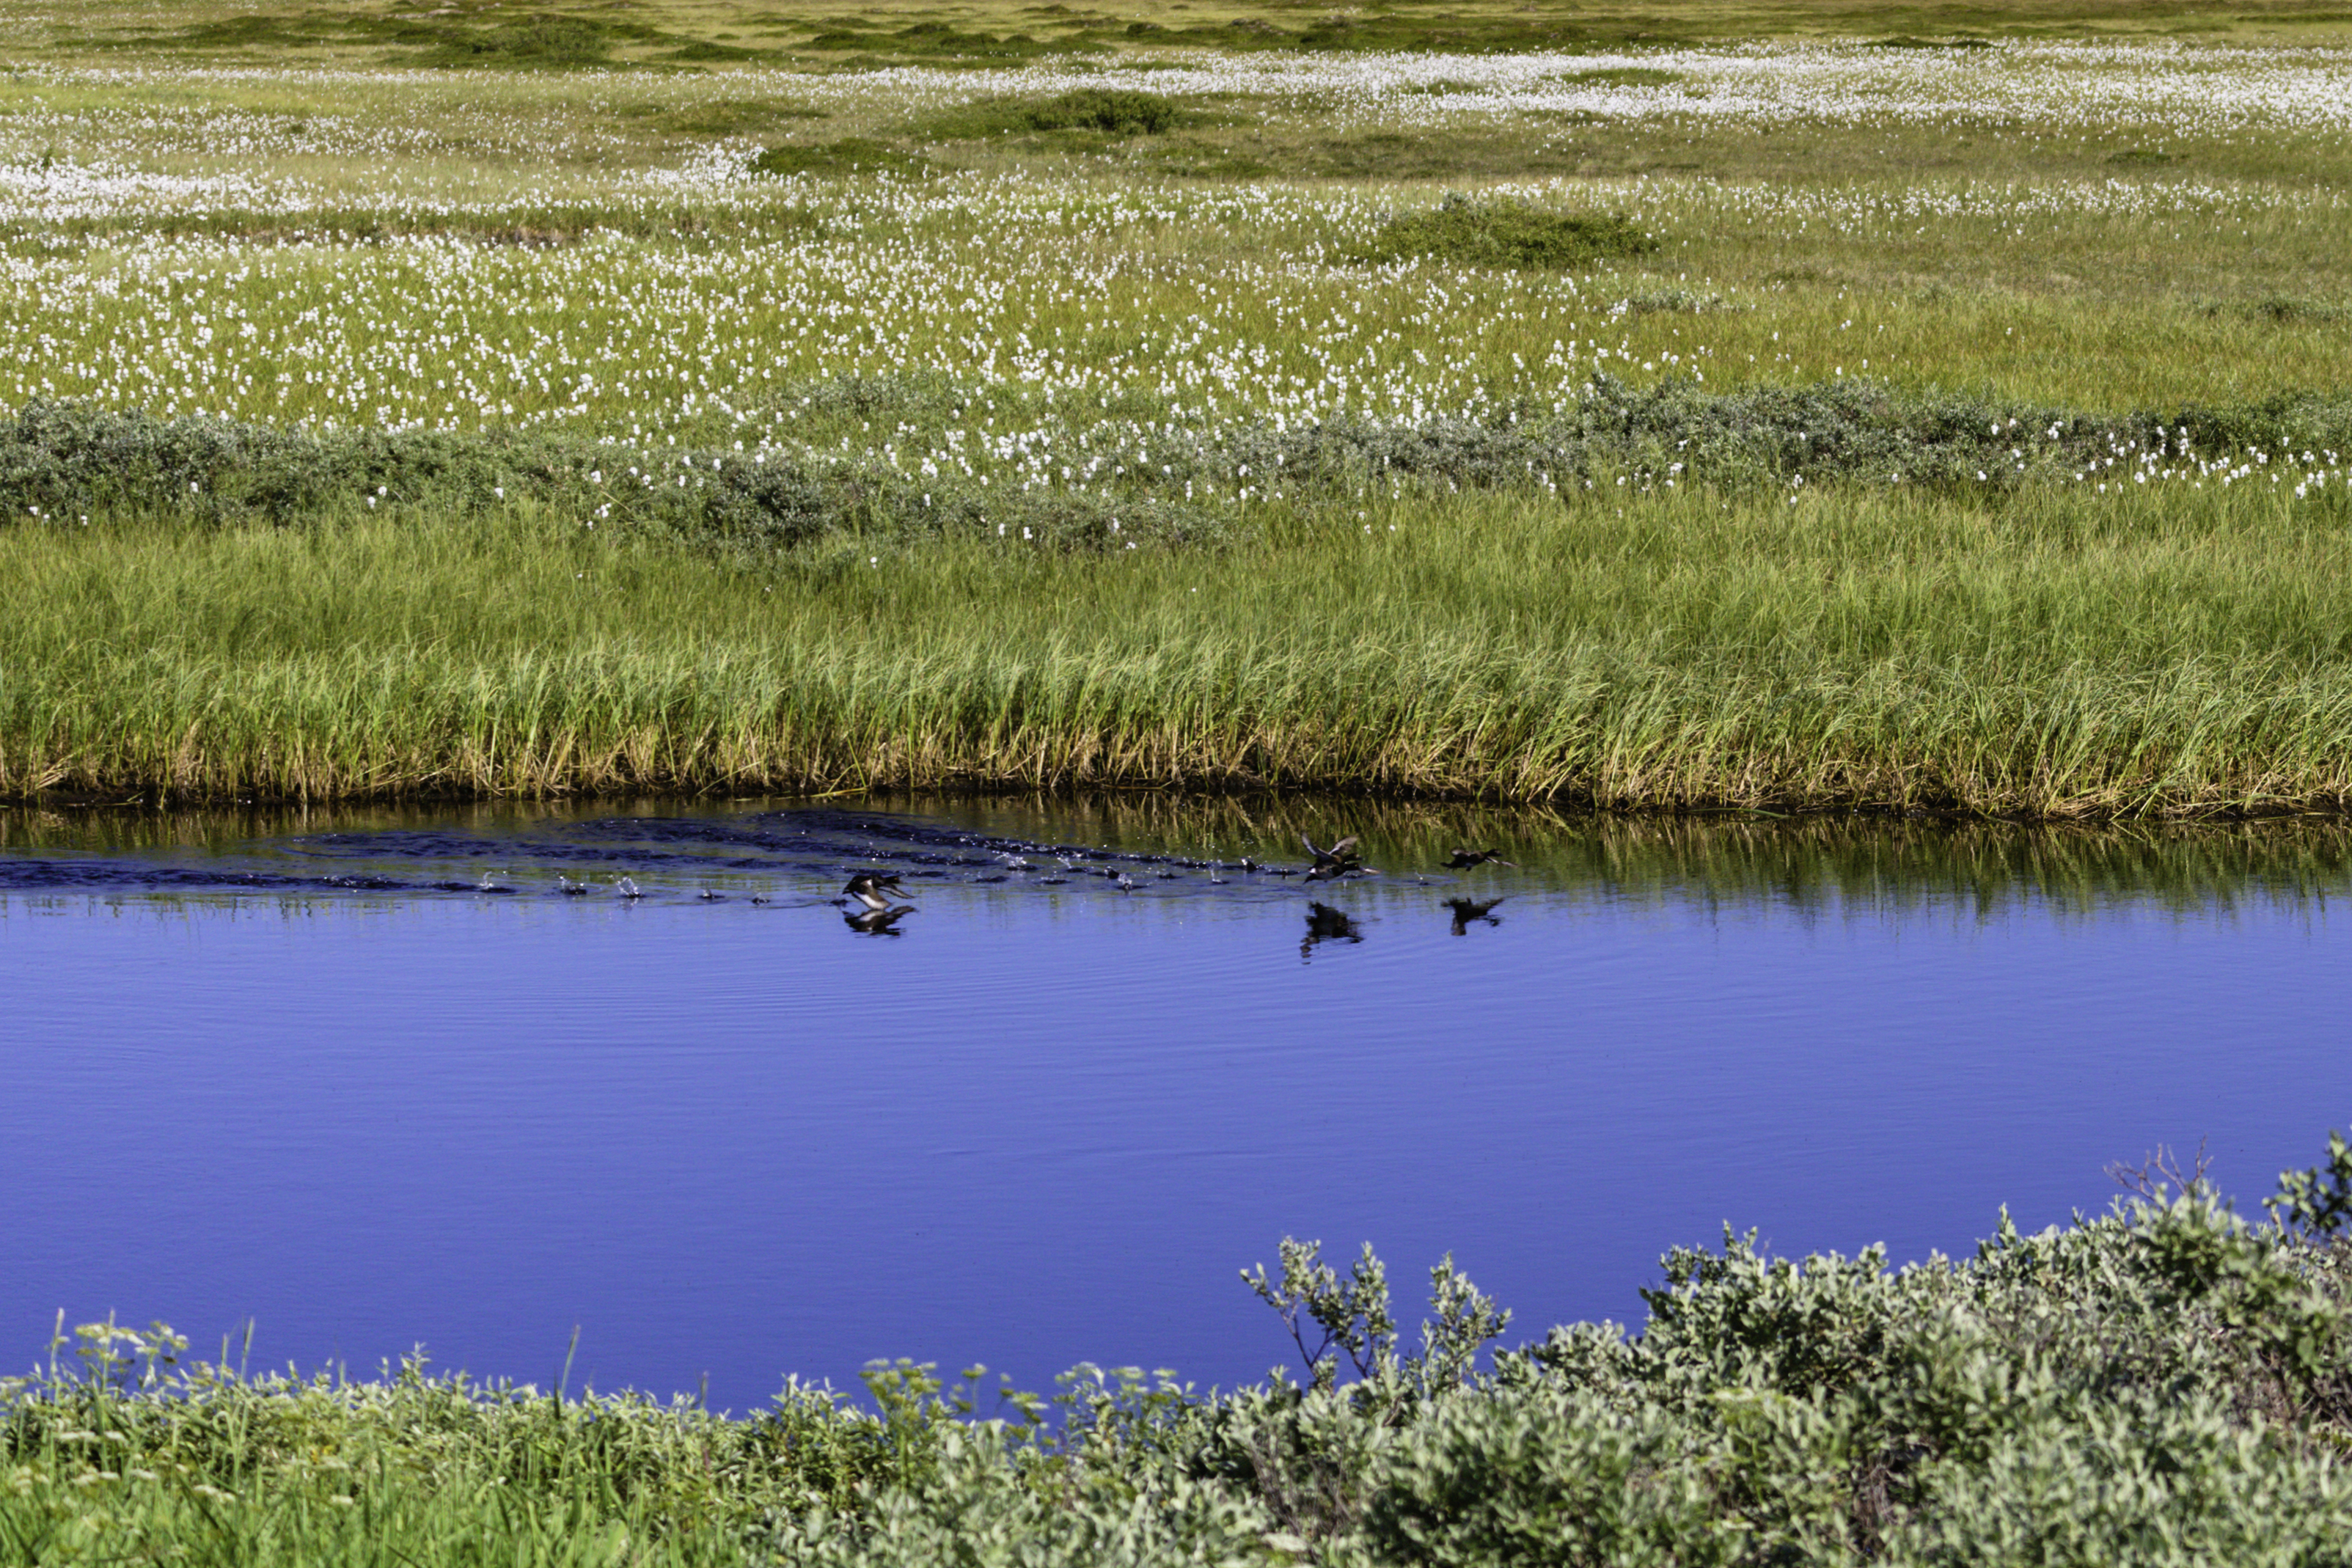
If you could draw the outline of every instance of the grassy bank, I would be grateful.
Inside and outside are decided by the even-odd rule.
[[[394,510],[309,527],[139,521],[0,533],[0,789],[192,799],[642,790],[740,792],[994,785],[1340,788],[1617,806],[1881,805],[2055,816],[2338,805],[2352,761],[2351,580],[2341,491],[2296,500],[2285,486],[2032,486],[2000,494],[1690,489],[1561,499],[1492,490],[1245,510],[1247,532],[1220,548],[1051,549],[985,530],[912,538],[848,531],[761,558],[595,532],[526,506],[457,519]]]
[[[1297,1338],[1295,1370],[1257,1386],[1203,1394],[1162,1374],[1078,1369],[1054,1401],[991,1390],[977,1371],[956,1391],[908,1363],[871,1370],[866,1406],[790,1383],[767,1412],[737,1420],[682,1402],[478,1384],[409,1363],[372,1381],[247,1375],[196,1361],[170,1331],[92,1325],[34,1376],[0,1382],[0,1546],[14,1561],[326,1563],[1325,1563],[1328,1564],[2207,1563],[2312,1564],[2340,1563],[2352,1516],[2342,1465],[2352,1430],[2346,1372],[2352,1323],[2342,1228],[2352,1207],[2352,1152],[2335,1141],[2326,1165],[2283,1178],[2271,1223],[2250,1226],[2193,1173],[2143,1169],[2112,1215],[2028,1237],[2004,1224],[1972,1257],[1889,1270],[1881,1252],[1773,1260],[1744,1239],[1668,1254],[1642,1331],[1581,1323],[1491,1356],[1509,1318],[1447,1263],[1436,1268],[1419,1342],[1399,1330],[1384,1272],[1369,1249],[1344,1273],[1287,1241],[1276,1268],[1245,1276]]]

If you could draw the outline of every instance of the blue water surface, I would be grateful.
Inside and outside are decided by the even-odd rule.
[[[1753,1226],[1774,1249],[1967,1250],[2007,1207],[2029,1229],[2109,1202],[2107,1163],[2205,1142],[2217,1180],[2248,1208],[2352,1116],[2346,1061],[2352,926],[2335,912],[2352,857],[2329,832],[2256,826],[2130,838],[1922,825],[1654,826],[1390,813],[1365,826],[1334,805],[1281,810],[834,804],[803,815],[776,805],[126,826],[121,819],[18,821],[0,847],[1,1372],[33,1363],[56,1319],[168,1320],[210,1352],[250,1320],[257,1362],[368,1371],[421,1343],[436,1364],[549,1384],[579,1331],[572,1384],[694,1393],[741,1412],[794,1374],[849,1385],[870,1357],[989,1364],[1035,1388],[1076,1362],[1171,1368],[1203,1386],[1256,1378],[1291,1349],[1277,1321],[1235,1279],[1288,1234],[1380,1250],[1414,1321],[1422,1270],[1445,1252],[1517,1313],[1511,1340],[1578,1318],[1638,1321],[1663,1249]],[[1377,876],[1318,884],[1238,868],[1241,855],[1306,866],[1296,835],[1361,827]],[[898,869],[916,912],[871,935],[826,901],[859,867]],[[1475,831],[1520,864],[1438,872],[1454,839]],[[1067,872],[1036,846],[1092,847]]]

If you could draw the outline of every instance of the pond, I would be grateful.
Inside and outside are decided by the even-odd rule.
[[[1896,1261],[1971,1247],[2008,1210],[2029,1229],[2109,1202],[2108,1163],[2200,1145],[2245,1211],[2346,1121],[2352,833],[2320,820],[2126,832],[1915,821],[1602,820],[1326,801],[1247,803],[1152,798],[1048,802],[939,800],[423,809],[222,816],[0,815],[0,1371],[34,1362],[57,1316],[172,1321],[209,1354],[250,1322],[254,1363],[370,1372],[420,1343],[436,1364],[548,1385],[579,1334],[570,1380],[758,1407],[789,1373],[848,1386],[871,1357],[987,1364],[1035,1389],[1076,1362],[1171,1368],[1203,1387],[1257,1378],[1290,1351],[1278,1322],[1235,1279],[1291,1234],[1387,1259],[1410,1330],[1427,1266],[1445,1253],[1516,1313],[1513,1342],[1576,1318],[1638,1321],[1662,1250],[1752,1226],[1779,1251],[1887,1247]],[[895,873],[910,913],[875,921],[839,901],[853,873]],[[1308,881],[1302,837],[1357,836],[1367,873]],[[1454,849],[1497,849],[1507,863],[1447,868]]]

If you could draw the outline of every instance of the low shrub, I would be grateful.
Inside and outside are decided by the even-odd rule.
[[[1407,485],[1440,491],[1705,484],[1721,489],[1838,484],[1961,491],[1979,497],[2247,453],[2270,458],[2352,451],[2352,396],[2319,393],[2109,417],[1955,395],[1916,394],[1859,379],[1717,394],[1687,380],[1639,388],[1597,375],[1567,410],[1515,403],[1402,422],[1349,416],[1307,425],[1236,424],[1162,431],[1127,474],[1082,486],[991,487],[950,471],[919,479],[866,452],[837,452],[824,444],[761,448],[643,447],[549,433],[310,428],[36,402],[0,424],[0,523],[70,523],[102,514],[289,523],[379,509],[422,508],[464,516],[526,501],[585,525],[764,552],[844,532],[919,535],[967,529],[1081,549],[1219,544],[1235,534],[1237,494],[1335,501]],[[976,395],[937,374],[833,377],[791,385],[777,394],[819,429],[887,418],[938,426],[959,420]],[[1713,309],[1713,300],[1656,294],[1662,308]]]
[[[986,98],[932,115],[914,128],[918,134],[941,140],[974,140],[1003,135],[1076,132],[1117,137],[1162,133],[1192,118],[1174,99],[1143,90],[1087,88],[1042,99]]]
[[[929,163],[919,155],[868,138],[848,137],[824,143],[782,143],[768,147],[751,159],[749,166],[752,173],[778,176],[803,174],[831,175],[880,172],[917,173],[929,168]]]
[[[1129,89],[1084,89],[1065,93],[1026,109],[1024,116],[1029,128],[1036,131],[1087,130],[1115,136],[1165,132],[1180,121],[1180,110],[1174,101],[1157,93]]]
[[[1625,216],[1549,213],[1513,201],[1475,202],[1456,194],[1447,195],[1436,209],[1391,218],[1350,259],[1379,265],[1423,258],[1469,266],[1523,270],[1562,270],[1645,254],[1656,248],[1657,241]]]

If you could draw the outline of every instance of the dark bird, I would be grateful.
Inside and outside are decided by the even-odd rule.
[[[1308,880],[1334,879],[1353,874],[1370,874],[1370,868],[1362,865],[1358,837],[1351,836],[1340,839],[1328,848],[1318,848],[1310,838],[1302,834],[1302,842],[1314,858],[1314,864],[1305,874]]]
[[[900,891],[898,876],[895,874],[873,873],[861,873],[852,877],[844,888],[844,894],[859,901],[871,913],[888,910],[891,906],[887,892]]]
[[[1502,858],[1498,849],[1473,850],[1456,847],[1445,864],[1448,868],[1459,870],[1467,868],[1489,862],[1516,868],[1516,864]]]
[[[574,883],[565,875],[559,872],[559,892],[564,896],[584,896],[590,889],[585,882]]]
[[[1449,900],[1444,902],[1452,914],[1451,932],[1455,936],[1466,935],[1471,921],[1479,921],[1490,926],[1500,926],[1500,918],[1490,913],[1504,899],[1496,899],[1482,901],[1459,899]]]

